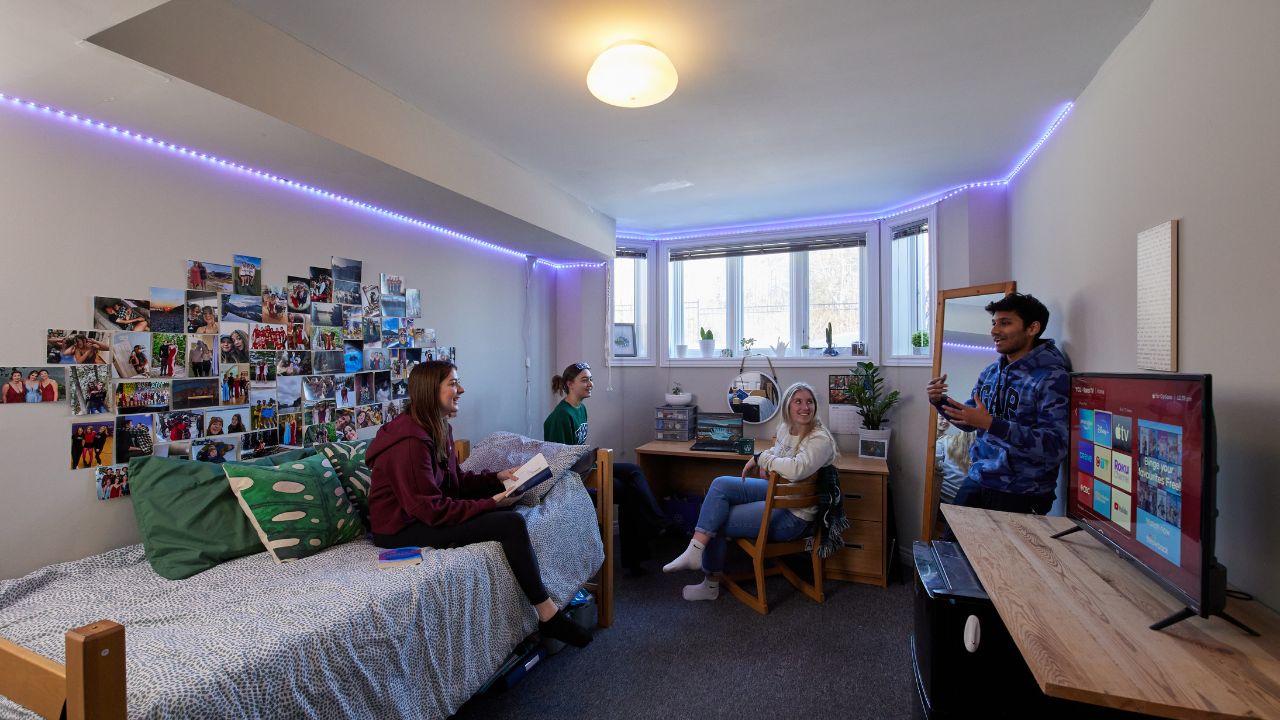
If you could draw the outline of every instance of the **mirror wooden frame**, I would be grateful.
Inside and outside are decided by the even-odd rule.
[[[930,402],[929,407],[925,467],[921,539],[927,542],[933,539],[939,510],[939,481],[935,472],[935,445],[937,438],[937,410]],[[934,331],[932,337],[935,343],[931,378],[938,377],[941,373],[943,357],[943,335],[945,315],[945,304],[948,299],[963,298],[996,293],[1010,294],[1016,291],[1016,281],[1008,281],[939,291],[937,300]]]

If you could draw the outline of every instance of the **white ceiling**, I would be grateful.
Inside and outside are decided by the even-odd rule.
[[[244,9],[617,220],[619,230],[659,231],[782,218],[877,211],[971,181],[1005,176],[1067,100],[1074,100],[1150,5],[1150,0],[674,0],[360,0],[231,0]],[[587,94],[584,75],[598,51],[626,37],[648,40],[668,53],[681,74],[674,97],[651,108],[628,110],[603,105]]]

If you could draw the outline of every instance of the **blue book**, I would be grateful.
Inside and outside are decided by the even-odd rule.
[[[388,549],[378,553],[378,569],[385,569],[420,564],[422,560],[423,547],[404,547],[400,548]]]
[[[520,483],[514,494],[523,494],[553,476],[546,459],[542,453],[538,453],[513,473],[513,480]]]

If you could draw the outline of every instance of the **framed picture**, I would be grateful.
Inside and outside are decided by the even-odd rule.
[[[888,441],[876,439],[859,438],[859,457],[870,458],[886,459],[887,455]]]
[[[614,323],[612,335],[613,357],[637,357],[637,349],[635,327],[634,323]]]

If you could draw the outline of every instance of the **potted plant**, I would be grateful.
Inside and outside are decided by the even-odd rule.
[[[701,352],[703,358],[713,357],[715,348],[715,338],[712,330],[700,327],[699,332],[701,338],[699,343]]]
[[[929,352],[929,336],[928,332],[921,330],[913,333],[911,337],[911,342],[913,349],[913,354],[918,355],[927,355]]]
[[[679,382],[673,382],[670,392],[665,394],[665,401],[667,405],[676,406],[686,406],[692,404],[694,398],[691,394],[684,392]]]
[[[850,368],[851,377],[845,394],[862,419],[863,428],[859,434],[859,454],[864,457],[887,457],[890,434],[887,417],[888,413],[900,400],[900,392],[896,390],[885,393],[884,381],[880,374],[879,369],[873,362],[858,362],[856,368]]]
[[[749,354],[755,341],[755,338],[745,338],[741,338],[740,343],[743,349],[744,354]]]
[[[686,357],[688,346],[687,344],[676,344],[676,354],[678,358],[682,358]]]
[[[826,349],[821,353],[825,356],[836,356],[840,353],[833,347],[833,334],[832,323],[830,321],[826,326],[825,331]]]

